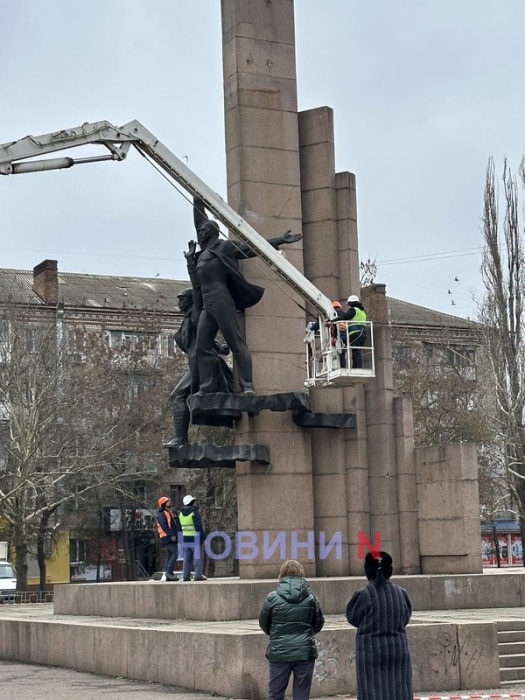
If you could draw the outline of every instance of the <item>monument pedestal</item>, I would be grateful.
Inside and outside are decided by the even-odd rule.
[[[20,606],[0,606],[0,659],[73,668],[92,673],[157,682],[230,697],[258,700],[267,696],[268,667],[264,655],[269,640],[258,627],[258,612],[267,594],[275,588],[276,580],[255,581],[221,579],[202,582],[163,582],[71,584],[56,585],[54,613],[48,605]],[[418,694],[500,687],[500,676],[496,620],[510,617],[509,610],[476,616],[474,607],[523,605],[525,598],[525,571],[472,576],[406,576],[392,579],[408,590],[414,604],[414,615],[407,629],[412,658],[414,692]],[[356,695],[355,629],[349,626],[342,612],[353,591],[365,584],[364,577],[310,579],[311,589],[320,597],[327,620],[317,637],[319,656],[314,673],[311,697]],[[516,618],[523,617],[523,609],[516,609]],[[453,621],[447,609],[456,610]]]

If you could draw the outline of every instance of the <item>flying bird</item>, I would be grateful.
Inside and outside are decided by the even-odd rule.
[[[448,293],[449,295],[452,294],[451,290],[448,290]]]
[[[456,282],[459,282],[459,280],[457,276],[454,278],[455,283]]]

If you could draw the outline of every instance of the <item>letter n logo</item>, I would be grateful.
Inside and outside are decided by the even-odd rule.
[[[372,544],[364,532],[359,531],[357,544],[358,548],[358,559],[361,560],[365,557],[364,550],[364,546],[375,558],[379,558],[380,548],[381,550],[380,543],[380,533],[381,532],[377,531],[373,533],[374,540]]]

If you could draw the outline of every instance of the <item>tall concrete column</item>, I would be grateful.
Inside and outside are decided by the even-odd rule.
[[[304,263],[306,276],[324,293],[333,300],[339,300],[339,265],[337,203],[335,184],[335,160],[333,112],[329,107],[321,107],[299,113],[299,126],[303,229]]]
[[[374,284],[367,289],[367,295],[363,297],[368,316],[374,323],[375,367],[375,379],[365,385],[365,394],[367,425],[370,508],[370,524],[373,531],[380,533],[382,549],[391,553],[395,562],[400,562],[398,505],[397,500],[397,469],[395,447],[395,426],[393,402],[394,398],[391,336],[385,292],[385,285]]]
[[[337,199],[335,187],[335,161],[333,111],[327,107],[323,107],[299,113],[299,129],[305,274],[319,289],[332,299],[339,299],[339,281]],[[341,558],[336,557],[333,550],[325,557],[319,557],[317,563],[317,576],[339,576],[348,574],[348,539],[344,431],[331,429],[314,429],[311,436],[313,465],[314,519],[316,534],[324,533],[325,541],[329,541],[335,535],[342,538]],[[343,412],[343,388],[318,388],[310,391],[313,410],[320,412]]]
[[[360,295],[360,279],[357,214],[356,176],[352,173],[345,171],[336,174],[335,182],[337,203],[337,226],[339,273],[339,298],[346,300],[350,294]]]
[[[263,0],[222,0],[223,54],[228,192],[228,201],[258,232],[267,237],[287,231],[301,232],[302,224],[293,1],[267,2]],[[314,525],[311,451],[309,432],[294,425],[290,413],[281,414],[264,412],[257,417],[243,419],[237,430],[237,442],[266,442],[271,448],[272,470],[248,463],[238,464],[238,495],[239,529],[255,532],[260,544],[266,531],[270,542],[279,531],[294,532],[295,542],[306,543]],[[264,394],[302,390],[305,377],[304,333],[305,321],[303,302],[260,261],[256,259],[243,263],[243,272],[250,281],[265,287],[264,297],[258,305],[245,312],[246,341],[253,355],[255,391]],[[279,550],[272,557],[240,560],[240,574],[246,578],[274,577],[279,563]],[[286,247],[286,256],[298,269],[303,270],[302,242]],[[315,560],[307,562],[308,548],[287,551],[305,562],[308,575],[315,575]]]
[[[343,389],[343,411],[356,414],[356,431],[345,431],[345,458],[347,509],[347,526],[349,549],[349,573],[353,575],[363,575],[363,565],[359,558],[360,551],[359,541],[362,536],[373,542],[373,535],[371,531],[368,470],[368,456],[365,398],[363,384]],[[335,182],[337,211],[337,236],[339,271],[339,298],[345,301],[350,294],[360,294],[359,261],[358,244],[356,179],[354,174],[346,171],[336,174]]]
[[[349,549],[349,574],[354,575],[363,575],[363,563],[359,558],[360,549],[359,545],[360,537],[365,536],[368,540],[373,541],[373,535],[370,519],[370,501],[367,457],[368,453],[366,413],[363,385],[343,389],[344,402],[343,407],[345,412],[354,413],[356,417],[356,431],[345,431],[345,463],[347,510],[347,526]]]
[[[416,477],[412,396],[394,397],[395,448],[397,471],[397,499],[399,516],[400,558],[399,562],[396,566],[397,573],[407,574],[421,574],[418,520],[418,495]]]
[[[355,176],[350,173],[335,173],[335,160],[333,111],[325,106],[300,113],[299,118],[305,273],[327,296],[345,302],[350,293],[359,293],[359,267]],[[316,530],[320,532],[342,532],[343,554],[339,561],[317,561],[317,575],[345,575],[349,573],[362,574],[362,562],[358,560],[359,540],[363,534],[371,542],[373,538],[370,532],[366,418],[363,386],[351,388],[323,388],[310,391],[315,411],[354,413],[357,418],[357,430],[313,430],[312,442],[314,485],[314,506]]]

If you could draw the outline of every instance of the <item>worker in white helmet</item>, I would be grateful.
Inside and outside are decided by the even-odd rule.
[[[350,295],[347,301],[349,308],[344,314],[345,320],[350,321],[348,328],[348,335],[349,343],[352,349],[352,368],[357,369],[361,369],[363,365],[361,348],[365,345],[367,339],[366,326],[367,316],[363,305],[357,295]]]

